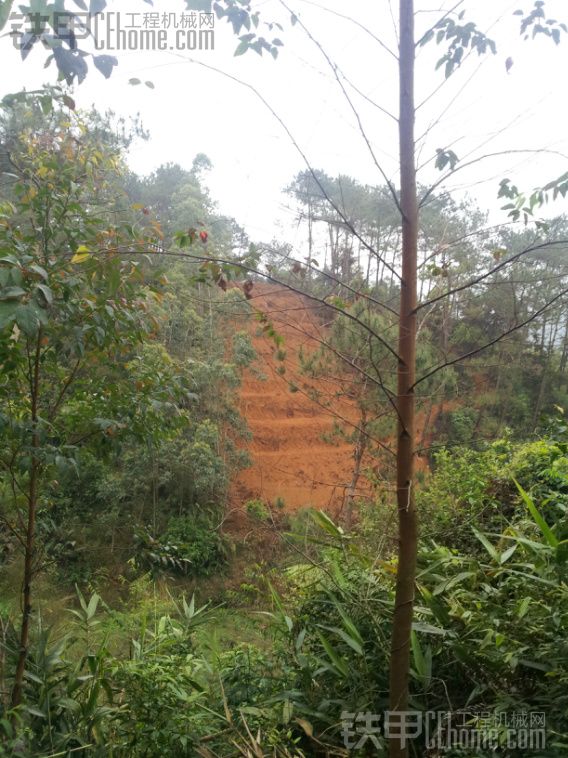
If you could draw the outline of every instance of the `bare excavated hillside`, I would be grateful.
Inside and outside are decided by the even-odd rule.
[[[241,410],[253,435],[249,450],[253,462],[252,467],[241,472],[232,487],[231,502],[235,507],[254,497],[273,504],[277,498],[283,498],[287,511],[313,506],[337,513],[341,510],[353,470],[353,446],[341,440],[325,441],[323,437],[331,432],[334,425],[334,415],[338,414],[348,421],[356,421],[356,411],[346,398],[334,398],[332,408],[324,408],[308,396],[305,389],[306,384],[331,399],[338,388],[333,379],[307,379],[300,372],[298,354],[301,347],[306,353],[318,348],[318,338],[325,334],[325,308],[282,287],[256,283],[251,302],[255,309],[264,313],[284,340],[282,348],[287,353],[283,361],[277,359],[278,349],[273,339],[263,334],[257,322],[251,328],[258,357],[255,368],[265,376],[262,380],[252,371],[246,371],[240,398]],[[359,482],[357,496],[369,495],[368,486],[363,476]],[[290,382],[300,388],[295,393],[290,390]]]

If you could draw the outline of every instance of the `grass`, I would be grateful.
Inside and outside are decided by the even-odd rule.
[[[113,585],[80,587],[81,591],[87,600],[95,590],[101,597],[98,617],[97,636],[106,638],[108,649],[115,655],[124,656],[129,654],[131,640],[139,638],[143,630],[156,630],[160,617],[168,615],[174,618],[178,615],[176,604],[180,604],[183,596],[189,601],[194,591],[196,596],[196,608],[207,603],[206,590],[216,592],[216,585],[205,582],[202,588],[196,587],[194,582],[166,578],[155,580],[146,574],[128,583],[121,593]],[[205,625],[197,628],[193,635],[196,651],[208,658],[243,642],[264,648],[264,619],[253,610],[242,606],[227,608],[213,598],[209,602],[212,613]],[[46,572],[37,576],[33,590],[34,624],[40,618],[43,627],[52,627],[55,638],[64,635],[70,631],[68,609],[80,607],[75,590],[59,581],[53,574]],[[17,560],[4,567],[0,591],[0,615],[17,620],[19,617],[18,577],[21,569]],[[243,606],[247,599],[243,594]]]

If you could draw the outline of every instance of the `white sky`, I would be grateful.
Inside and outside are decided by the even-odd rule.
[[[280,125],[250,90],[185,59],[190,56],[254,85],[280,115],[313,165],[333,175],[343,172],[371,185],[383,182],[358,129],[357,122],[320,51],[306,37],[298,25],[291,29],[288,15],[277,0],[259,1],[264,20],[285,20],[286,30],[275,33],[286,42],[277,61],[251,53],[234,58],[236,40],[226,22],[216,21],[216,50],[176,54],[169,52],[116,52],[120,64],[108,81],[94,68],[74,94],[80,106],[112,109],[124,117],[139,112],[152,140],[133,147],[130,162],[134,170],[145,174],[164,162],[175,161],[188,168],[196,152],[205,152],[215,164],[207,183],[222,212],[235,216],[254,239],[268,239],[275,235],[293,244],[301,243],[282,189],[305,164]],[[524,190],[546,182],[568,170],[568,144],[566,86],[568,71],[568,34],[559,47],[543,37],[527,43],[520,39],[514,9],[532,7],[532,0],[466,0],[467,17],[498,41],[498,54],[479,59],[475,53],[418,112],[417,136],[435,124],[420,147],[420,181],[425,183],[440,176],[432,167],[436,148],[452,148],[462,160],[503,150],[548,149],[563,154],[516,154],[486,161],[456,174],[449,186],[467,192],[495,214],[502,202],[495,199],[498,181],[507,174]],[[357,89],[396,115],[397,107],[396,63],[366,31],[321,9],[325,8],[348,14],[392,48],[397,46],[388,0],[353,0],[348,4],[335,0],[290,0],[294,10]],[[23,64],[9,38],[0,39],[0,95],[55,81],[55,68],[43,69],[46,52],[38,47]],[[397,148],[396,123],[349,89],[376,155],[387,174],[397,180]],[[433,69],[444,48],[431,43],[419,52],[417,75],[417,102],[421,102],[444,81],[442,72]],[[423,33],[453,2],[418,0],[417,33]],[[568,22],[568,4],[563,0],[546,0],[547,15]],[[147,12],[153,9],[139,0],[109,3],[109,10]],[[183,12],[185,3],[180,0],[155,0],[154,10]],[[132,76],[151,80],[156,88],[132,87],[127,83]],[[504,61],[511,55],[515,62],[509,75]],[[554,212],[565,210],[559,203]]]

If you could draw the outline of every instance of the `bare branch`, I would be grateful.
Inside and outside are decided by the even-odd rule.
[[[565,159],[568,157],[561,152],[542,148],[543,149],[514,149],[494,152],[486,154],[460,164],[445,174],[438,180],[432,184],[420,200],[420,207],[423,207],[427,199],[431,196],[438,186],[442,184],[450,177],[462,170],[489,158],[501,157],[505,155],[524,154],[536,155],[543,154],[555,155]]]
[[[379,162],[364,128],[361,118],[343,84],[339,75],[341,72],[337,64],[332,61],[329,55],[320,42],[314,37],[300,19],[298,23],[302,28],[308,37],[320,51],[331,69],[340,88],[357,121],[360,132],[366,144],[373,161],[388,187],[396,206],[402,215],[400,203],[395,189],[383,168]],[[291,10],[283,0],[279,1],[291,14]]]
[[[282,281],[267,273],[261,271],[239,261],[216,256],[210,256],[196,255],[185,251],[181,252],[166,250],[160,250],[159,255],[195,261],[201,263],[211,262],[235,267],[268,280],[302,296],[327,307],[359,325],[381,344],[385,347],[390,354],[398,361],[400,360],[397,352],[389,343],[362,321],[345,310],[334,305],[325,299],[306,292],[288,283]],[[139,250],[123,250],[110,252],[103,248],[91,254],[103,254],[108,257],[114,255],[118,256],[129,255],[142,255],[155,254],[157,251]]]
[[[262,103],[285,131],[293,146],[302,158],[310,173],[326,200],[343,220],[353,236],[360,241],[364,248],[374,256],[395,276],[400,280],[400,276],[397,271],[386,262],[376,250],[372,248],[356,229],[350,221],[346,219],[320,182],[315,170],[287,125],[256,87],[233,75],[220,69],[193,58],[184,56],[179,53],[171,53],[186,62],[197,65],[219,74],[229,79],[251,91]]]
[[[420,310],[444,299],[452,295],[470,288],[478,284],[507,266],[515,262],[526,254],[558,245],[568,245],[568,239],[562,239],[531,246],[503,261],[483,274],[465,283],[429,300],[423,302],[418,305],[416,311]]]
[[[348,284],[342,281],[328,272],[315,267],[311,263],[307,263],[303,263],[306,269],[319,274],[323,276],[327,279],[339,285],[358,297],[371,302],[375,305],[386,310],[398,318],[398,312],[390,306],[363,292],[356,290]],[[258,246],[261,250],[263,249],[273,254],[279,252],[267,244],[262,244]]]
[[[343,78],[356,93],[361,96],[364,100],[397,123],[399,122],[396,116],[372,99],[358,88],[342,71],[341,74]]]
[[[568,294],[568,289],[565,289],[549,301],[542,307],[533,313],[530,317],[515,325],[484,345],[468,352],[454,359],[449,360],[438,366],[433,368],[414,383],[413,389],[419,384],[445,368],[449,367],[478,354],[501,341],[506,337],[522,328],[535,320],[543,313],[548,310],[559,300]]]
[[[310,0],[303,0],[303,2],[326,12],[337,17],[348,21],[358,27],[368,35],[375,41],[398,63],[398,56],[377,36],[364,25],[353,18],[318,4]]]

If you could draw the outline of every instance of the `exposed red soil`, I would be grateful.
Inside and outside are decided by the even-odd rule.
[[[235,507],[255,497],[273,505],[278,498],[283,498],[286,511],[293,511],[305,507],[319,507],[336,514],[341,510],[353,471],[353,445],[340,439],[325,441],[322,436],[331,434],[338,413],[348,422],[356,422],[357,416],[353,402],[344,397],[333,399],[333,411],[322,406],[306,395],[305,384],[322,393],[322,397],[333,397],[339,386],[334,379],[307,379],[300,371],[298,354],[301,348],[307,353],[318,349],[318,339],[325,334],[325,311],[319,304],[279,286],[254,284],[252,306],[267,316],[277,333],[284,338],[285,360],[279,361],[276,354],[278,350],[273,338],[262,333],[257,321],[251,328],[258,359],[254,368],[265,376],[264,380],[250,370],[246,372],[240,397],[240,409],[253,435],[248,447],[253,462],[251,467],[241,472],[232,485],[231,501]],[[370,496],[369,484],[362,475],[358,485],[357,496]],[[299,387],[299,391],[291,392],[290,382]],[[278,373],[283,365],[285,369],[285,375]],[[346,429],[350,424],[341,422]]]
[[[302,349],[305,355],[315,351],[326,336],[326,310],[317,302],[280,286],[255,283],[251,303],[258,312],[264,314],[284,340],[285,357],[283,361],[277,359],[278,348],[273,338],[264,334],[257,320],[250,328],[258,358],[254,369],[245,372],[240,398],[240,410],[254,436],[248,446],[253,466],[242,471],[233,483],[230,495],[231,508],[240,509],[250,499],[260,499],[273,506],[278,498],[283,498],[285,512],[292,512],[305,507],[320,507],[336,517],[342,510],[353,474],[355,446],[336,436],[330,440],[330,433],[337,422],[347,431],[352,431],[358,420],[356,404],[342,393],[336,398],[341,383],[334,377],[307,377],[300,369],[299,353]],[[431,430],[440,411],[458,406],[455,399],[441,400],[428,414],[423,410],[417,414],[417,440],[428,446],[431,441]],[[377,461],[364,460],[355,498],[372,497],[372,487],[363,472]],[[309,396],[310,388],[321,393],[321,399],[332,398],[331,408],[322,407]],[[428,469],[427,458],[418,456],[416,464],[418,470]],[[291,383],[300,388],[296,393],[290,390]],[[382,473],[390,480],[393,471]],[[424,437],[423,430],[425,422],[429,425]],[[284,376],[279,371],[283,365],[285,369]]]

